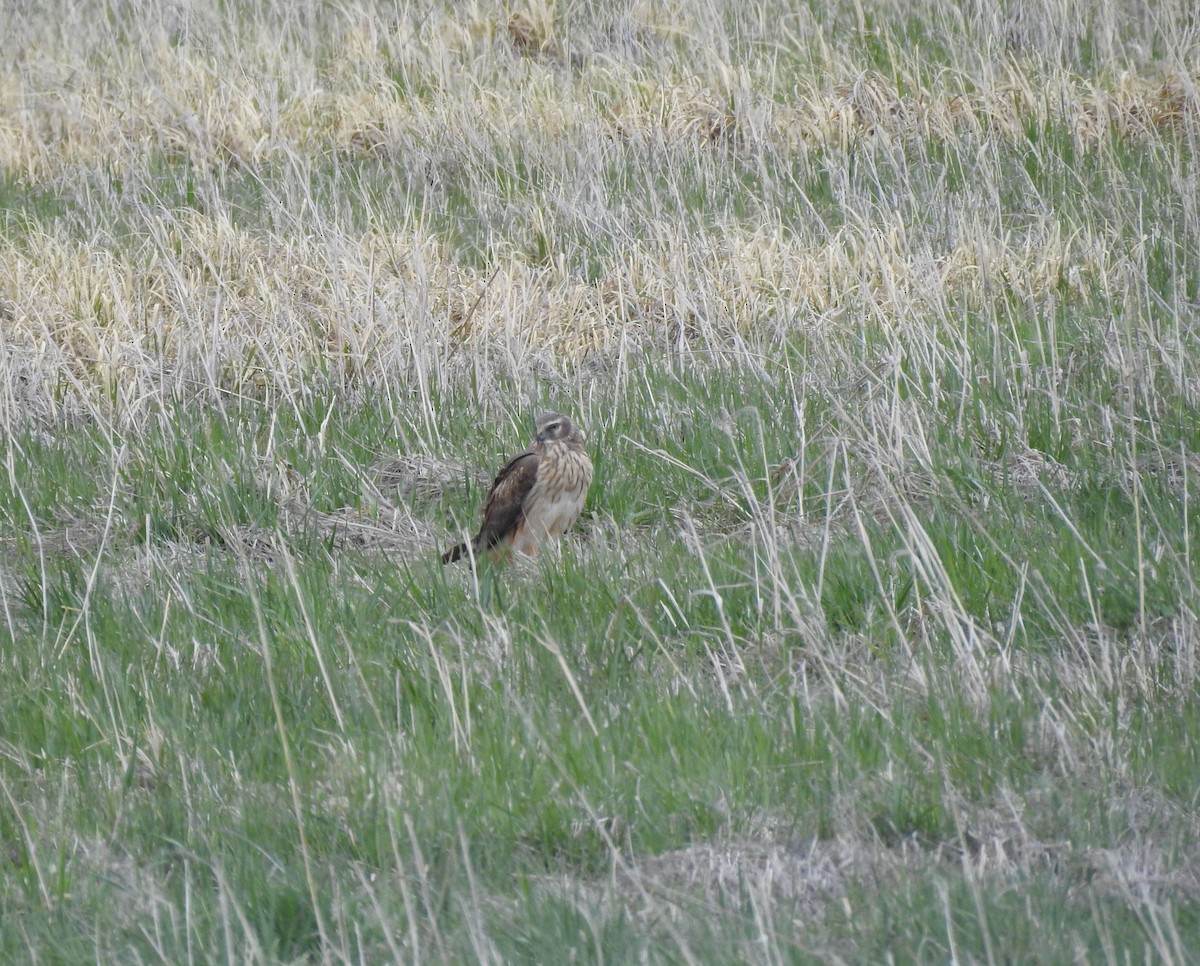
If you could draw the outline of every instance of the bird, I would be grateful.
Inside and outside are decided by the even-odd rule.
[[[486,551],[493,561],[503,560],[512,551],[535,558],[540,546],[555,541],[573,525],[582,511],[593,474],[593,465],[584,449],[584,434],[568,417],[556,412],[546,412],[536,419],[535,441],[526,449],[506,462],[497,474],[481,510],[483,522],[474,538],[450,549],[441,556],[443,564],[451,563],[470,553],[477,555]]]

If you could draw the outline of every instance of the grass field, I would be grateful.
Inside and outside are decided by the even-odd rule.
[[[56,0],[0,10],[0,17],[0,795],[0,961],[47,963],[805,963],[1186,963],[1200,947],[1200,387],[1200,25],[1193,2],[675,2],[482,4]],[[567,411],[585,427],[596,471],[585,514],[559,553],[501,568],[439,565],[438,552],[471,528],[491,470],[527,442],[542,409]]]

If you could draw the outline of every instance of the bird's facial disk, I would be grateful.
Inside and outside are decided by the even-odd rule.
[[[572,425],[566,417],[556,416],[539,423],[537,429],[536,440],[540,443],[565,439],[571,435]]]

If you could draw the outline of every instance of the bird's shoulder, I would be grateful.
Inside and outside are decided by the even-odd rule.
[[[495,504],[506,504],[523,500],[536,481],[541,454],[536,446],[532,446],[515,456],[502,466],[496,476],[488,496],[484,509],[485,515]]]

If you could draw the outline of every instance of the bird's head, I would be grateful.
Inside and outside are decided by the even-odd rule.
[[[548,412],[538,417],[536,421],[536,442],[541,443],[559,441],[583,443],[583,435],[579,428],[567,417],[557,412]]]

